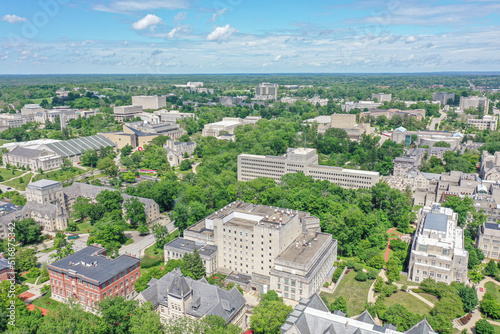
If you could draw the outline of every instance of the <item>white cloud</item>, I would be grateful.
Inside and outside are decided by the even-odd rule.
[[[407,44],[416,42],[419,39],[415,36],[411,35],[407,37],[405,41]]]
[[[187,13],[186,11],[182,11],[175,15],[174,19],[174,23],[175,21],[176,23],[186,19]]]
[[[181,9],[186,9],[190,7],[190,0],[117,0],[119,1],[114,0],[108,5],[104,5],[100,4],[93,7],[94,10],[109,12],[120,13],[127,12],[148,10],[159,9],[176,10]]]
[[[190,25],[178,25],[178,26],[172,29],[167,35],[167,36],[168,39],[172,39],[176,37],[181,33],[185,33],[190,31]]]
[[[221,16],[227,12],[227,8],[224,8],[219,10],[215,13],[214,13],[209,21],[209,22],[213,23],[214,22]]]
[[[13,24],[19,22],[23,22],[27,21],[27,18],[16,16],[18,15],[12,15],[6,14],[8,15],[3,16],[0,20],[5,21],[11,24]]]
[[[161,23],[163,21],[158,16],[151,14],[147,14],[145,17],[138,21],[132,24],[132,27],[136,30],[143,30],[149,27],[153,30],[157,24]]]
[[[233,33],[237,32],[237,30],[229,25],[229,24],[226,25],[221,27],[217,27],[207,36],[207,40],[212,41],[216,41],[218,42],[227,40]]]

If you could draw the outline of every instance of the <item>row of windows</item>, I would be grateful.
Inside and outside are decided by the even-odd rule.
[[[430,260],[430,265],[435,266],[436,266],[436,262],[437,261],[433,260],[431,262]],[[450,264],[445,264],[445,268],[449,269],[450,268]],[[417,261],[417,263],[422,263],[422,259],[418,258]],[[438,262],[438,266],[441,267],[442,267],[442,263],[440,262]],[[424,260],[424,264],[428,264],[428,260]]]

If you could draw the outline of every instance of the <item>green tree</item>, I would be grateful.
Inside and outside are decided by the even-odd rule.
[[[214,315],[209,315],[200,320],[207,325],[207,329],[205,334],[241,334],[241,329],[237,325],[233,324],[226,325],[226,321],[222,317]]]
[[[142,305],[134,311],[133,315],[130,317],[129,326],[129,334],[141,334],[145,333],[152,334],[160,334],[164,333],[164,327],[157,312],[155,312],[151,303],[147,302]]]
[[[51,334],[84,333],[103,334],[107,333],[107,326],[101,319],[101,318],[91,313],[83,311],[78,304],[71,303],[70,305],[62,304],[58,309],[51,312],[45,317],[43,322],[39,328],[37,334]]]
[[[497,265],[494,260],[490,260],[484,270],[485,275],[493,277],[499,272]]]
[[[443,141],[439,141],[435,143],[434,143],[433,147],[449,148],[452,146],[447,142]]]
[[[279,333],[280,329],[293,309],[291,307],[284,304],[281,298],[278,300],[266,300],[266,296],[264,294],[260,303],[254,308],[254,312],[250,320],[252,328],[256,334],[275,334]]]
[[[124,146],[121,150],[121,156],[124,157],[129,156],[132,152],[133,149],[131,145],[128,144]]]
[[[337,298],[336,298],[334,302],[332,302],[329,306],[329,310],[332,312],[339,310],[346,314],[348,313],[347,304],[346,300],[341,296]]]
[[[80,221],[82,221],[89,217],[93,206],[90,199],[83,197],[78,197],[75,201],[75,202],[72,208],[73,214],[76,219]]]
[[[96,198],[97,203],[103,206],[104,212],[110,212],[116,210],[121,210],[122,208],[123,198],[120,192],[121,191],[118,191],[104,190],[97,195]]]
[[[193,253],[194,254],[186,253],[185,253],[183,257],[184,265],[185,263],[184,269],[192,274],[193,278],[197,280],[200,279],[206,275],[206,270],[200,255],[196,247]]]
[[[90,150],[85,151],[83,155],[80,158],[82,165],[94,168],[96,167],[98,162],[99,158],[97,151],[93,149],[88,149]]]
[[[191,169],[192,162],[188,159],[184,160],[183,160],[180,165],[179,168],[182,171],[186,171],[190,169]]]
[[[106,298],[99,303],[99,309],[101,317],[107,328],[108,333],[117,334],[122,334],[129,333],[129,329],[131,324],[131,318],[139,307],[137,301],[133,300],[127,300],[121,296],[116,296],[113,298]]]
[[[130,223],[134,228],[138,225],[142,225],[146,224],[147,219],[145,211],[145,205],[136,197],[130,197],[125,201],[123,206],[126,212],[125,217]]]
[[[114,219],[108,219],[104,218],[96,224],[94,229],[91,230],[87,245],[91,245],[95,243],[100,244],[107,249],[108,255],[114,256],[118,256],[118,251],[122,244],[126,242],[126,238],[124,232],[123,234],[124,229],[123,222],[117,221]]]
[[[14,232],[16,237],[16,241],[24,245],[27,245],[39,242],[41,238],[41,225],[37,223],[31,218],[25,218],[19,221],[13,221],[14,227]]]
[[[459,293],[459,295],[462,301],[464,311],[468,313],[473,311],[476,307],[477,306],[479,301],[478,298],[475,288],[462,285],[457,288]]]
[[[108,176],[113,177],[118,175],[118,167],[113,159],[109,158],[110,157],[105,157],[105,158],[98,161],[97,167],[99,170]]]
[[[476,322],[476,324],[475,329],[477,334],[495,334],[495,329],[487,320],[483,319],[482,319]]]

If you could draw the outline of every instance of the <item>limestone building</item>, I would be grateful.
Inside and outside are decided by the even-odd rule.
[[[157,109],[164,108],[166,105],[166,96],[132,96],[132,105],[137,106],[141,106],[143,110],[148,109]]]
[[[454,102],[455,98],[455,93],[448,93],[443,92],[439,93],[433,93],[432,101],[439,101],[442,106],[448,105],[449,104],[448,101],[451,100]]]
[[[287,152],[284,156],[268,156],[245,154],[238,155],[238,181],[249,181],[259,177],[267,177],[272,178],[278,182],[284,174],[300,172],[319,180],[327,180],[342,187],[355,189],[360,188],[369,189],[379,181],[379,173],[377,172],[347,169],[340,167],[327,166],[318,164],[318,156],[315,149],[307,148],[289,148]]]
[[[420,218],[418,224],[411,247],[409,270],[409,281],[420,282],[427,278],[431,278],[439,282],[443,282],[449,284],[454,281],[463,283],[467,282],[467,273],[468,253],[464,247],[464,236],[463,229],[457,226],[458,215],[452,209],[442,207],[438,204],[435,204],[431,207],[425,207],[420,210],[419,214]]]
[[[299,300],[303,297],[308,297],[318,291],[332,272],[333,264],[337,257],[337,241],[332,239],[331,235],[320,232],[319,219],[305,212],[235,201],[185,230],[183,240],[176,242],[182,246],[173,247],[173,242],[165,246],[165,259],[172,258],[172,252],[179,254],[183,251],[181,247],[188,247],[186,240],[194,241],[202,249],[203,245],[212,245],[217,247],[215,260],[217,271],[238,276],[247,276],[250,281],[247,288],[264,294],[270,289],[275,290],[282,297],[293,300]]]
[[[277,84],[266,83],[262,83],[260,84],[255,89],[255,98],[259,100],[276,100],[277,98],[279,85]]]
[[[116,121],[122,122],[132,119],[143,112],[143,110],[142,106],[138,105],[130,105],[128,106],[122,106],[114,107],[114,117]]]
[[[477,97],[479,96],[465,97],[461,96],[460,99],[460,104],[459,109],[463,111],[464,111],[470,108],[476,109],[482,109],[483,113],[487,114],[489,110],[489,99],[486,97]]]
[[[500,228],[498,223],[493,223],[485,222],[479,229],[478,236],[476,242],[476,247],[484,253],[485,257],[489,259],[500,260]]]
[[[167,112],[166,110],[161,110],[159,111],[155,111],[154,114],[160,117],[160,121],[163,122],[172,122],[176,123],[178,121],[176,120],[181,120],[185,118],[195,118],[195,114],[193,113],[186,113],[180,112],[177,110],[171,110]]]
[[[392,98],[392,94],[376,93],[372,93],[372,100],[378,100],[376,101],[380,103],[387,102],[391,102]]]
[[[198,145],[194,142],[177,142],[173,140],[168,140],[163,147],[167,150],[167,158],[169,162],[170,166],[176,166],[180,165],[186,154],[189,156],[193,155],[195,147]]]
[[[152,279],[148,284],[148,288],[140,293],[136,299],[141,304],[147,302],[151,302],[155,310],[159,315],[162,322],[187,316],[196,319],[201,319],[209,315],[215,315],[223,318],[226,324],[234,324],[238,326],[242,329],[247,329],[249,321],[246,310],[246,301],[242,294],[234,287],[228,291],[221,288],[216,285],[211,285],[203,278],[199,280],[193,280],[192,278],[183,276],[178,268],[159,279]]]
[[[476,128],[479,130],[487,130],[496,131],[497,127],[498,120],[498,116],[485,115],[480,119],[471,118],[467,120],[467,126]]]
[[[8,153],[3,154],[2,157],[3,166],[6,167],[8,163],[13,166],[29,168],[33,171],[37,171],[41,169],[44,171],[47,171],[59,168],[62,164],[62,157],[52,152],[47,150],[43,150],[31,149],[18,146]]]
[[[116,145],[120,149],[129,144],[133,148],[142,147],[145,145],[150,144],[153,139],[161,135],[169,137],[174,140],[178,139],[187,132],[177,124],[173,122],[164,122],[156,124],[145,124],[141,121],[139,122],[131,122],[123,124],[123,131],[100,133],[100,134],[108,139]]]
[[[258,123],[256,122],[262,118],[259,116],[248,116],[244,119],[233,117],[226,117],[221,121],[213,123],[206,124],[202,132],[202,136],[206,137],[209,136],[218,137],[224,132],[233,135],[236,128],[241,125],[249,124],[253,124]]]

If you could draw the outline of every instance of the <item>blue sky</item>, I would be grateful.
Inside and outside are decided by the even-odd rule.
[[[425,0],[370,0],[336,1],[252,0],[24,0],[4,1],[0,7],[0,74],[119,73],[173,74],[192,73],[342,73],[476,71],[500,71],[500,0],[459,0],[455,1]]]

